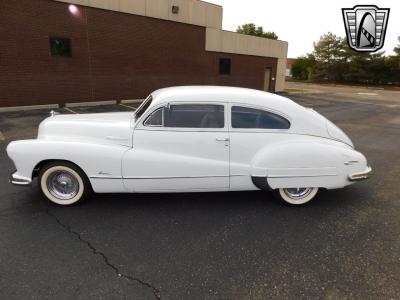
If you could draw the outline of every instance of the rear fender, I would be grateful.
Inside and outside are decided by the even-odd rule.
[[[366,159],[362,154],[340,143],[334,142],[309,143],[305,142],[287,142],[270,145],[260,150],[256,155],[252,161],[252,177],[266,177],[269,186],[273,189],[279,188],[304,187],[339,188],[351,183],[347,178],[349,173],[364,169],[366,165]],[[353,164],[347,165],[348,161],[357,162]]]

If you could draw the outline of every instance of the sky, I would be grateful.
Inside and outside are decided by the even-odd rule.
[[[288,50],[288,57],[293,58],[312,52],[313,48],[313,42],[318,41],[320,36],[329,31],[340,36],[346,36],[342,15],[341,8],[351,8],[356,5],[367,4],[372,4],[382,8],[390,8],[390,12],[384,47],[382,49],[388,55],[393,54],[393,48],[398,44],[397,37],[400,36],[400,0],[394,0],[359,1],[345,0],[272,0],[205,0],[205,1],[223,6],[223,30],[235,31],[238,26],[245,23],[254,23],[259,26],[263,26],[265,31],[274,31],[278,36],[279,40],[288,41],[289,45]]]

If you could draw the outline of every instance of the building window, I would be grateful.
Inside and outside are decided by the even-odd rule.
[[[219,71],[220,75],[230,75],[231,73],[231,59],[229,58],[220,58],[219,63]]]
[[[51,56],[56,57],[70,57],[72,56],[71,51],[71,42],[69,38],[50,37],[49,39],[50,45],[50,52]]]
[[[178,14],[179,12],[179,6],[175,5],[173,5],[172,8],[172,13],[174,14]]]

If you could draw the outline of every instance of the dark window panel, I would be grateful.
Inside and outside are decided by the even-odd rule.
[[[71,45],[71,41],[69,38],[51,37],[49,38],[50,46],[50,52],[51,56],[56,57],[71,57],[72,55]]]
[[[253,128],[260,129],[286,129],[290,128],[290,122],[286,119],[280,116],[273,113],[261,110],[250,108],[237,106],[233,106],[232,109],[232,117],[231,115],[232,128],[240,128],[249,129]]]
[[[220,58],[219,63],[219,73],[222,75],[230,75],[231,73],[231,59],[229,58]]]
[[[224,128],[224,105],[193,104],[182,104],[180,105],[172,105],[167,109],[165,109],[165,113],[164,117],[165,127],[195,128]]]
[[[163,108],[158,108],[158,109],[151,113],[151,115],[147,117],[146,121],[144,123],[145,126],[157,126],[162,127],[163,125]]]
[[[148,109],[152,102],[152,96],[150,95],[139,107],[135,112],[135,118],[138,119],[142,116],[144,112]]]

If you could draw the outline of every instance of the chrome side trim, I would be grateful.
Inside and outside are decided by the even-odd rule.
[[[130,179],[134,180],[157,179],[182,179],[189,178],[187,179],[206,178],[214,178],[229,177],[229,175],[223,175],[195,176],[173,176],[153,177],[134,177],[108,176],[99,176],[95,175],[97,176],[89,176],[89,178],[98,179]]]
[[[369,178],[373,175],[372,168],[369,166],[367,166],[366,170],[362,172],[350,174],[348,177],[349,180],[352,181],[360,181],[365,180]]]
[[[32,184],[32,180],[28,178],[22,177],[17,175],[15,170],[11,175],[10,173],[9,182],[12,184],[19,186],[29,186]]]
[[[291,175],[287,174],[289,175],[269,175],[268,178],[289,178],[306,177],[317,177],[332,176],[336,176],[339,174],[321,174],[315,175],[311,174],[307,175]]]
[[[89,178],[94,179],[118,179],[122,180],[123,178],[119,176],[89,176]]]
[[[354,160],[352,161],[347,161],[343,163],[346,165],[351,165],[359,163],[359,161]]]
[[[189,178],[187,179],[205,178],[216,178],[225,177],[229,177],[229,175],[205,175],[203,176],[169,176],[151,177],[152,176],[144,177],[132,177],[126,176],[128,177],[123,177],[123,179],[163,179],[182,179]]]

